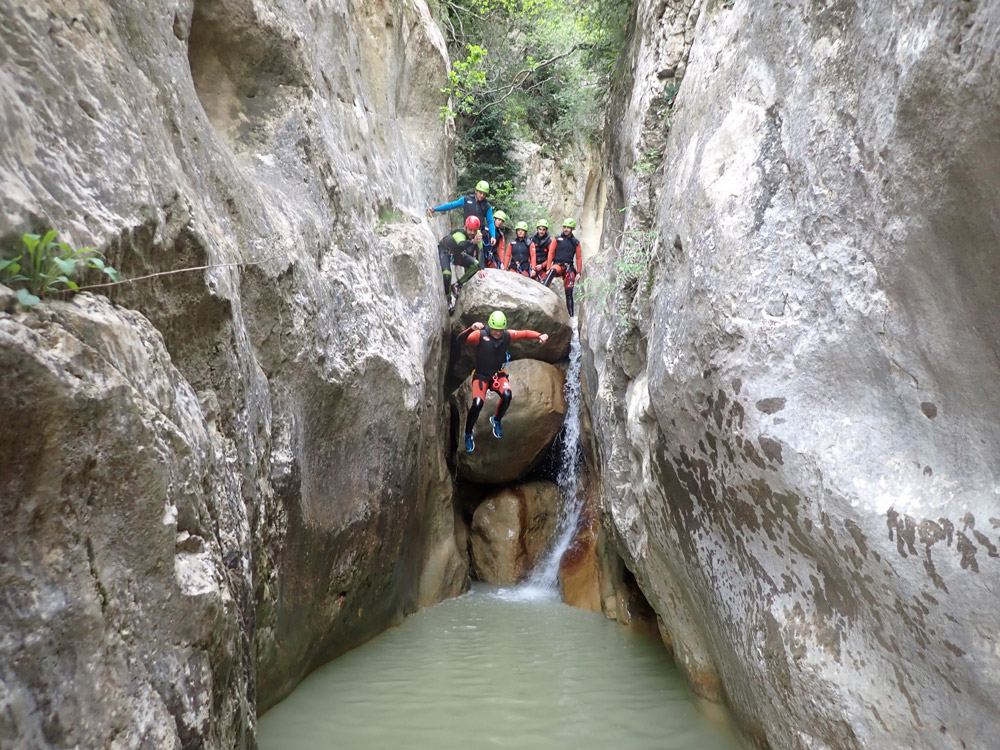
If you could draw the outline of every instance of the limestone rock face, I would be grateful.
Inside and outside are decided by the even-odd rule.
[[[452,335],[458,333],[477,321],[485,324],[493,310],[501,310],[506,314],[509,328],[531,330],[550,335],[544,345],[536,340],[517,341],[512,343],[509,351],[513,360],[527,358],[556,363],[568,356],[572,334],[567,310],[563,298],[536,281],[511,272],[487,269],[485,278],[474,277],[463,289],[451,321]],[[458,378],[465,378],[474,368],[474,349],[470,346],[461,346],[457,353],[452,375]]]
[[[475,482],[488,483],[510,482],[522,476],[538,462],[561,428],[566,409],[563,393],[564,376],[555,366],[535,360],[518,360],[508,364],[507,370],[513,395],[511,403],[502,421],[503,437],[498,440],[493,435],[489,417],[494,414],[499,403],[498,394],[489,391],[474,430],[476,449],[471,454],[464,451],[464,433],[466,416],[472,401],[472,376],[468,377],[452,396],[452,408],[458,427],[456,432],[458,471],[465,478]]]
[[[180,384],[165,393],[138,387],[120,404],[103,392],[92,403],[75,395],[90,377],[112,366],[94,356],[62,374],[48,365],[46,344],[27,341],[27,334],[71,348],[73,336],[47,324],[48,306],[18,318],[6,362],[30,374],[53,370],[33,388],[19,389],[20,413],[34,414],[63,403],[39,428],[75,446],[102,445],[93,466],[80,446],[67,453],[42,448],[44,433],[27,431],[41,464],[9,454],[0,468],[5,483],[16,465],[28,471],[20,495],[4,494],[4,531],[53,523],[30,555],[0,547],[4,579],[25,581],[18,594],[28,610],[0,609],[2,642],[31,641],[37,677],[18,681],[6,704],[18,706],[14,725],[0,719],[0,746],[37,747],[38,732],[51,733],[57,746],[104,746],[99,737],[139,737],[127,746],[251,746],[254,717],[290,691],[309,670],[380,631],[417,606],[463,590],[468,565],[455,541],[452,484],[445,459],[447,412],[441,400],[446,321],[433,235],[419,216],[424,196],[443,194],[451,176],[451,144],[437,114],[448,66],[443,41],[423,2],[186,0],[165,4],[86,0],[70,4],[0,0],[0,120],[0,241],[7,250],[19,233],[54,226],[74,245],[96,245],[127,278],[206,265],[213,268],[138,281],[108,291],[115,303],[138,311],[159,331],[164,349],[144,356],[176,367]],[[78,631],[51,619],[52,639],[35,643],[31,627],[65,603],[86,628],[85,663],[103,671],[109,690],[87,692],[62,677]],[[122,324],[110,314],[88,328],[87,351],[116,350]],[[192,633],[167,621],[190,597],[212,610],[190,617]],[[115,608],[128,606],[150,613],[154,627],[134,624]],[[180,417],[153,407],[191,391]],[[184,679],[219,691],[183,699]],[[146,365],[127,351],[114,367],[130,373]],[[109,598],[103,613],[90,592],[103,581]],[[130,657],[162,648],[164,663]],[[125,685],[144,690],[143,711]],[[75,716],[93,715],[93,731]],[[177,526],[163,518],[176,506]]]
[[[813,6],[694,2],[662,3],[638,2],[634,53],[609,123],[607,240],[626,230],[656,232],[648,283],[625,301],[632,323],[627,329],[591,308],[583,309],[584,372],[609,525],[692,682],[708,695],[722,688],[755,744],[781,748],[973,748],[995,734],[1000,667],[995,638],[1000,563],[996,484],[1000,471],[1000,407],[996,331],[1000,329],[1000,221],[995,198],[1000,188],[1000,86],[996,58],[1000,2],[895,6],[874,1]],[[662,167],[645,182],[634,168],[652,143],[663,147]],[[666,89],[684,75],[674,106],[666,106]]]
[[[549,545],[558,520],[560,498],[558,488],[550,482],[531,482],[506,487],[488,496],[475,510],[470,532],[473,569],[478,579],[486,582],[504,585],[516,584],[533,568]]]
[[[201,744],[217,747],[245,744],[256,720],[251,691],[253,663],[241,622],[253,616],[254,603],[249,574],[251,554],[243,505],[213,502],[214,494],[228,495],[216,424],[206,416],[197,395],[170,362],[159,333],[138,313],[117,309],[106,300],[81,294],[72,302],[44,303],[37,312],[0,313],[0,370],[5,374],[0,396],[0,515],[0,586],[5,594],[0,610],[0,679],[3,685],[0,739],[4,747],[168,747]]]
[[[517,139],[508,157],[519,165],[524,176],[523,192],[534,202],[544,209],[544,215],[512,217],[514,222],[524,220],[529,226],[529,238],[534,231],[538,220],[549,218],[552,231],[559,233],[562,221],[567,217],[575,218],[577,225],[574,233],[582,243],[585,269],[588,258],[599,245],[602,232],[605,194],[601,173],[600,150],[582,135],[554,154],[548,154],[541,143]],[[561,286],[554,291],[562,298]]]

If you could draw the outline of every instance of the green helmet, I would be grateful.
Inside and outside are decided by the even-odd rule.
[[[544,227],[547,229],[549,228],[549,224],[548,220],[544,219],[541,219],[536,222],[536,227]]]
[[[491,313],[488,320],[488,324],[489,328],[497,330],[504,330],[507,326],[507,322],[505,314],[501,311],[498,310]]]
[[[482,180],[476,184],[475,189],[476,191],[480,191],[488,194],[490,190],[489,182]]]
[[[527,232],[528,230],[528,226],[526,222],[525,221],[521,221],[516,224],[516,230],[523,230]]]
[[[564,228],[566,225],[572,229],[575,229],[576,223],[575,225],[575,221],[572,217],[568,217],[564,219],[563,224]]]
[[[493,212],[494,219],[498,219],[502,220],[506,222],[508,218],[506,213],[501,210]]]

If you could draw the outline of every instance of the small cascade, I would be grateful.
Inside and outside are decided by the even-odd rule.
[[[567,407],[560,440],[561,448],[561,464],[556,477],[562,500],[560,516],[551,548],[524,582],[527,587],[558,588],[558,574],[561,558],[571,543],[578,528],[584,503],[579,481],[580,463],[581,395],[580,375],[581,363],[581,352],[577,319],[571,319],[572,335],[569,357],[569,365],[565,378],[564,395]]]

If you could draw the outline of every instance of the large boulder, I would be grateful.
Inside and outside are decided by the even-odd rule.
[[[756,746],[779,748],[969,748],[996,745],[1000,690],[996,625],[1000,602],[1000,527],[997,490],[1000,473],[1000,367],[996,333],[1000,328],[1000,168],[1000,79],[997,54],[1000,1],[892,4],[879,1],[802,3],[637,2],[635,53],[609,110],[607,239],[653,232],[647,272],[619,301],[630,326],[589,306],[583,311],[584,375],[604,492],[604,517],[698,692],[726,697]],[[662,155],[663,169],[635,169],[653,151]]]
[[[474,512],[471,528],[471,552],[474,575],[480,580],[491,583],[506,585],[517,583],[534,567],[549,546],[558,521],[560,494],[556,484],[539,481],[506,487],[486,497]]]
[[[566,409],[563,392],[564,374],[552,365],[534,360],[518,360],[508,364],[507,370],[513,395],[511,404],[502,421],[503,439],[497,440],[492,434],[489,417],[494,414],[499,403],[499,396],[492,391],[488,393],[474,431],[477,448],[471,454],[464,450],[464,432],[466,416],[472,401],[472,376],[468,377],[452,396],[452,409],[458,424],[456,449],[459,473],[465,478],[479,483],[499,483],[512,481],[522,476],[538,462],[561,428]]]
[[[464,287],[451,322],[452,335],[456,334],[478,320],[485,324],[493,310],[501,310],[506,314],[509,328],[533,330],[550,335],[545,344],[530,340],[514,342],[510,348],[511,359],[529,358],[549,362],[557,362],[568,356],[572,334],[570,319],[561,295],[535,281],[514,273],[487,268],[485,278],[476,277]],[[465,378],[474,368],[474,354],[472,346],[461,346],[456,353],[452,374],[457,379]]]

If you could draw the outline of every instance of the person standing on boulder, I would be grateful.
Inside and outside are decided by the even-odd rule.
[[[495,231],[493,209],[487,198],[490,188],[488,181],[481,180],[477,184],[473,193],[441,205],[427,208],[427,215],[432,216],[438,211],[444,212],[462,207],[466,220],[471,216],[476,216],[479,220],[480,227],[484,227],[489,231],[490,237],[489,244],[491,248],[496,246],[496,235]]]
[[[555,240],[548,233],[549,226],[547,220],[542,219],[537,222],[536,232],[531,238],[529,242],[530,262],[532,274],[541,281],[544,273],[547,271],[550,252],[554,246]]]
[[[465,220],[465,231],[457,230],[448,234],[440,240],[438,246],[439,258],[442,271],[445,297],[449,305],[449,314],[453,313],[461,288],[479,269],[479,265],[472,253],[481,243],[480,223],[477,217],[471,216]],[[452,263],[468,269],[462,278],[456,282],[452,283]]]
[[[506,252],[502,260],[501,268],[526,276],[533,277],[530,260],[530,250],[527,239],[528,226],[526,222],[521,221],[516,224],[515,239],[506,244]]]
[[[495,247],[489,248],[484,248],[484,255],[486,259],[486,267],[491,268],[500,268],[505,252],[505,233],[504,228],[507,217],[506,213],[501,210],[494,212],[494,225],[496,241]]]
[[[505,313],[498,310],[490,314],[488,321],[489,333],[483,336],[484,324],[478,321],[457,335],[458,343],[468,343],[476,346],[475,368],[473,372],[472,392],[473,400],[467,415],[465,430],[465,451],[472,452],[475,447],[473,429],[481,411],[488,391],[492,390],[500,396],[500,402],[494,416],[490,417],[493,435],[498,439],[502,437],[501,421],[511,402],[513,394],[509,384],[505,367],[510,358],[508,351],[511,341],[523,339],[535,339],[542,343],[548,341],[548,335],[530,330],[508,330]]]
[[[564,280],[564,286],[567,308],[570,317],[574,316],[574,289],[576,280],[582,273],[582,253],[580,241],[573,235],[576,221],[568,216],[563,223],[562,234],[556,238],[549,251],[548,265],[550,269],[543,282],[548,288],[554,276],[562,276]]]

